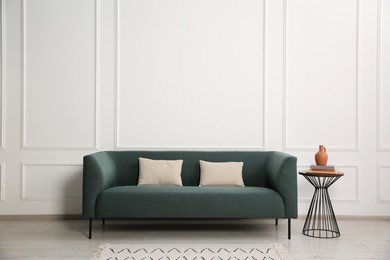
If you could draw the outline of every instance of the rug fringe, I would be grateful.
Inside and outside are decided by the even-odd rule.
[[[273,245],[275,250],[278,254],[281,260],[293,260],[293,259],[290,255],[286,248],[280,243],[274,243]]]
[[[98,248],[97,248],[93,254],[91,259],[89,260],[99,260],[103,252],[106,248],[108,244],[100,244]]]

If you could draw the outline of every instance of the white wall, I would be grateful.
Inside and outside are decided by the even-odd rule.
[[[345,215],[390,215],[390,112],[390,25],[390,0],[346,0],[342,1],[298,0],[184,0],[83,0],[2,0],[1,5],[1,18],[0,214],[81,214],[82,156],[100,150],[167,150],[281,150],[297,156],[299,169],[305,169],[313,162],[319,143],[328,147],[329,163],[337,165],[345,174],[330,190],[336,214]],[[299,175],[299,213],[305,215],[314,189]]]

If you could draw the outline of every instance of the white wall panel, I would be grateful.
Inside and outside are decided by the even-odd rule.
[[[299,170],[303,170],[313,163],[318,144],[324,144],[328,149],[329,161],[345,173],[329,190],[337,215],[390,215],[389,175],[390,127],[390,87],[390,0],[328,0],[163,0],[1,0],[0,81],[0,214],[81,214],[82,156],[96,150],[147,149],[222,150],[284,150],[298,157]],[[306,214],[314,189],[302,176],[298,176],[299,214]]]
[[[70,0],[38,0],[34,1],[23,1],[23,85],[23,137],[22,147],[27,148],[92,148],[96,146],[96,134],[97,78],[96,72],[97,68],[97,7],[94,0],[82,1]]]
[[[54,200],[77,199],[81,198],[82,180],[82,164],[58,163],[22,163],[22,200],[33,201],[47,201]]]
[[[117,148],[153,148],[157,147],[178,148],[264,148],[264,142],[264,13],[264,2],[255,0],[245,1],[232,0],[228,1],[185,1],[175,0],[163,1],[153,0],[139,1],[118,1],[117,78]]]
[[[381,203],[385,202],[389,203],[390,201],[390,191],[389,187],[390,181],[390,166],[385,166],[381,165],[377,167],[377,192],[378,202]]]
[[[358,117],[357,102],[358,98],[357,71],[358,58],[357,54],[358,42],[358,0],[340,1],[334,0],[328,1],[294,0],[285,2],[285,110],[284,149],[303,149],[317,147],[318,144],[327,144],[328,147],[342,149],[358,149],[358,131],[357,124]]]
[[[379,29],[378,34],[379,48],[378,55],[379,65],[378,74],[379,76],[378,81],[379,85],[378,94],[379,118],[378,122],[379,122],[378,128],[379,132],[379,149],[383,149],[390,150],[390,79],[390,8],[390,0],[380,0],[379,19]]]

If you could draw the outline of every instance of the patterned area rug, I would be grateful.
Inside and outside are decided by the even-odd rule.
[[[293,259],[289,254],[282,244],[277,243],[275,244],[190,244],[101,244],[95,253],[91,260],[289,260]]]

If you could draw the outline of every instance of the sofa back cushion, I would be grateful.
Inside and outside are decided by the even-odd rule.
[[[243,178],[245,186],[253,186],[262,187],[266,186],[266,162],[272,152],[262,151],[175,151],[112,151],[107,153],[115,165],[117,174],[115,182],[116,182],[116,186],[125,185],[137,185],[139,170],[139,157],[157,160],[183,160],[182,171],[182,180],[183,186],[198,186],[200,179],[200,167],[199,162],[200,160],[212,162],[243,162]]]

